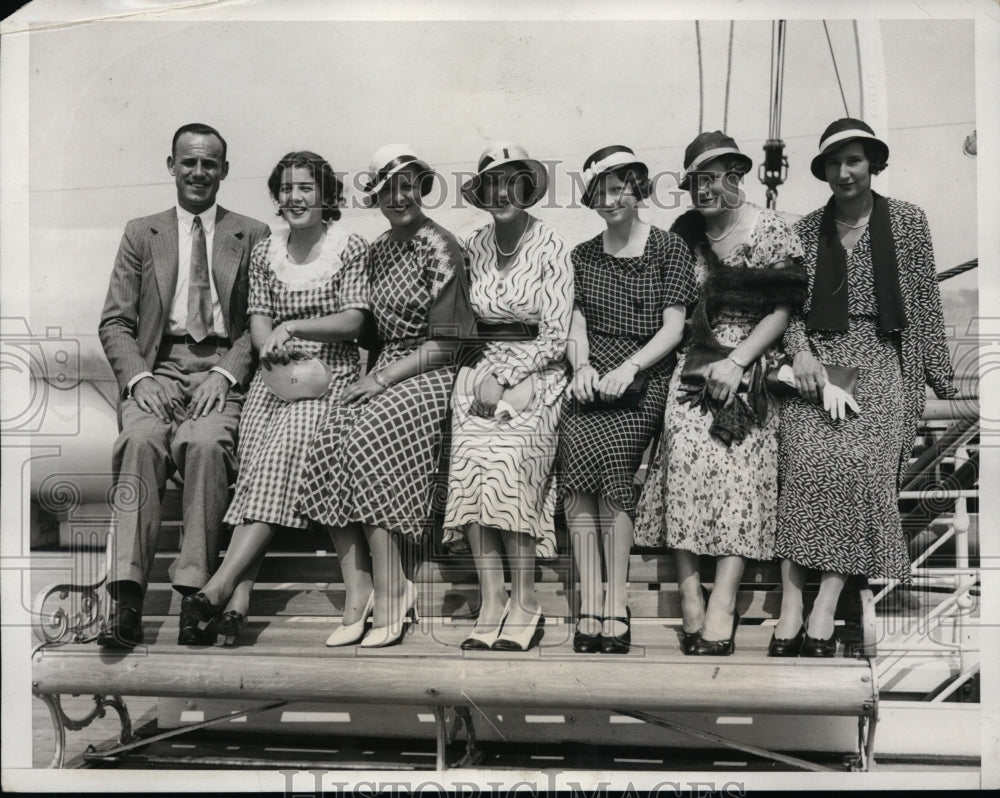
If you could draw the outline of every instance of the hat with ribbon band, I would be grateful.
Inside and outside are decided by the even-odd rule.
[[[839,119],[830,124],[822,134],[819,145],[819,154],[814,157],[811,162],[811,172],[819,180],[826,181],[825,170],[826,157],[832,152],[847,143],[854,140],[863,139],[870,141],[880,153],[880,160],[887,161],[889,154],[889,148],[887,144],[876,136],[872,128],[861,120],[847,117]]]
[[[544,166],[540,161],[530,158],[526,150],[521,146],[512,142],[494,141],[489,144],[479,158],[476,175],[465,182],[462,187],[462,194],[471,204],[480,209],[486,209],[480,194],[484,174],[509,164],[521,164],[532,178],[534,186],[530,196],[523,198],[523,208],[530,207],[538,202],[546,193],[548,186],[548,174]]]
[[[406,144],[389,144],[379,149],[372,157],[368,177],[368,183],[363,187],[363,191],[370,205],[374,203],[375,197],[392,176],[406,167],[414,166],[421,176],[420,192],[423,197],[431,190],[432,179],[422,179],[432,177],[436,174],[427,163],[413,154],[413,149]]]
[[[704,165],[717,158],[729,155],[734,156],[741,161],[744,167],[743,173],[749,172],[752,167],[752,160],[740,151],[734,139],[722,131],[717,130],[709,132],[702,132],[686,147],[684,159],[684,174],[679,184],[680,189],[686,190],[690,189],[690,177],[692,173],[700,170]]]
[[[641,172],[642,180],[648,176],[648,168],[645,163],[638,160],[633,150],[622,145],[612,145],[598,150],[588,157],[584,165],[582,176],[585,182],[585,188],[582,198],[583,203],[588,207],[593,207],[593,195],[600,177],[605,174],[627,167],[634,167],[635,172]]]

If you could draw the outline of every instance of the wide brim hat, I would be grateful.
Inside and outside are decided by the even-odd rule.
[[[524,199],[524,208],[533,206],[546,194],[548,186],[548,172],[540,161],[530,158],[526,150],[518,144],[504,141],[496,141],[490,143],[480,156],[477,167],[477,174],[464,183],[461,190],[464,198],[477,208],[486,210],[480,195],[480,190],[483,174],[509,164],[521,164],[533,179],[534,188],[530,196]]]
[[[630,167],[641,171],[644,177],[648,177],[648,167],[642,161],[638,160],[633,150],[622,145],[612,145],[598,150],[589,156],[585,161],[582,174],[585,184],[585,189],[581,201],[588,207],[593,207],[593,193],[602,175],[621,169]]]
[[[416,156],[410,145],[397,143],[383,146],[372,156],[368,174],[368,182],[362,189],[369,206],[373,205],[377,194],[392,176],[407,167],[415,167],[420,175],[432,178],[437,175],[426,162]],[[421,181],[421,195],[425,196],[430,191],[433,180],[427,179]]]
[[[826,182],[825,169],[825,162],[827,155],[850,141],[862,139],[870,141],[881,153],[880,160],[887,161],[889,154],[889,148],[887,144],[876,136],[872,128],[861,120],[847,117],[839,119],[829,125],[821,136],[819,146],[819,153],[812,159],[810,167],[813,175],[818,179]]]
[[[686,147],[684,158],[684,174],[679,184],[680,189],[686,190],[690,189],[690,179],[691,173],[695,172],[714,159],[725,156],[734,156],[745,165],[744,173],[749,172],[753,165],[752,159],[740,151],[734,139],[721,130],[702,132]]]

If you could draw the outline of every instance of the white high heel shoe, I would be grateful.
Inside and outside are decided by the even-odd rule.
[[[396,622],[390,625],[379,627],[373,627],[360,643],[360,647],[384,647],[399,643],[407,629],[407,624],[416,625],[419,621],[419,615],[416,608],[416,602],[418,595],[417,588],[412,582],[408,582],[404,595],[401,609]]]
[[[362,612],[360,620],[351,624],[342,624],[333,631],[326,640],[326,646],[334,647],[354,644],[361,640],[364,635],[365,626],[373,614],[374,610],[374,590],[369,596]]]
[[[489,650],[500,635],[503,626],[511,609],[511,600],[508,599],[497,626],[493,629],[487,632],[471,632],[462,642],[460,646],[462,650]]]

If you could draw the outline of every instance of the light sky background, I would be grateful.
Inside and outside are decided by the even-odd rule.
[[[165,164],[174,128],[200,120],[218,127],[228,139],[231,171],[219,194],[221,205],[278,225],[264,180],[276,160],[289,149],[314,148],[353,177],[385,142],[403,140],[447,176],[449,198],[455,198],[454,170],[470,171],[490,138],[518,140],[536,157],[558,162],[548,205],[565,204],[574,172],[592,150],[614,142],[632,146],[655,172],[681,170],[684,147],[698,131],[699,87],[694,10],[701,19],[705,130],[723,127],[730,17],[735,23],[727,128],[758,166],[767,132],[772,17],[789,18],[782,130],[791,169],[777,201],[779,210],[798,216],[822,205],[830,191],[807,171],[824,126],[845,113],[821,19],[826,18],[850,114],[861,110],[852,18],[881,41],[884,62],[864,65],[868,77],[884,78],[887,128],[876,130],[891,146],[890,168],[874,182],[877,191],[919,204],[928,213],[940,270],[981,254],[983,267],[946,284],[946,293],[983,287],[982,314],[992,317],[1000,297],[993,274],[1000,249],[996,97],[1000,95],[1000,6],[994,0],[703,2],[326,3],[267,0],[89,0],[36,2],[2,27],[0,133],[2,246],[0,250],[0,309],[6,321],[24,316],[36,334],[53,325],[80,344],[86,371],[108,373],[95,333],[121,231],[127,219],[167,209],[176,198]],[[22,723],[30,711],[29,635],[8,614],[20,606],[17,579],[4,578],[4,648],[21,658],[3,657],[3,762],[9,787],[12,768],[32,757]],[[27,552],[28,467],[25,440],[7,437],[3,447],[2,550],[7,576]],[[840,786],[978,787],[979,773],[930,772],[906,779],[905,774],[851,774]],[[995,673],[1000,652],[995,635],[984,637],[982,714],[984,751],[995,750],[1000,691]],[[104,472],[114,433],[114,418],[84,405],[75,443]],[[93,771],[39,774],[18,774],[52,789],[118,789],[151,785]],[[600,219],[584,208],[542,207],[535,212],[575,243],[601,231]],[[485,213],[445,206],[430,215],[461,238],[490,219]],[[259,773],[199,774],[199,789],[260,789]],[[341,223],[371,238],[387,226],[378,211],[347,210]],[[997,458],[984,451],[981,483],[1000,484]],[[683,198],[677,208],[649,210],[650,221],[665,227],[687,206]],[[984,146],[978,159],[962,155],[962,142],[977,127]],[[751,201],[764,204],[764,191],[753,172],[744,185]],[[1000,785],[1000,764],[984,759],[984,784]],[[997,572],[985,570],[984,593],[995,607]],[[187,779],[157,772],[156,786],[192,786]],[[674,186],[669,174],[660,181],[656,196],[667,201]],[[994,497],[984,492],[983,518],[997,519]],[[993,538],[983,535],[982,554],[997,553]],[[64,468],[75,469],[69,445],[62,448]],[[983,368],[985,404],[990,401],[988,362]],[[997,360],[988,338],[982,357]],[[14,395],[8,378],[3,399]]]
[[[571,203],[574,183],[568,172],[579,172],[588,153],[615,142],[633,147],[655,172],[665,171],[648,218],[666,227],[689,203],[671,176],[682,167],[684,147],[699,130],[698,54],[693,20],[611,22],[405,22],[123,21],[39,31],[31,37],[29,95],[31,328],[57,324],[83,339],[85,351],[96,345],[96,327],[117,244],[126,219],[170,207],[175,188],[164,166],[174,128],[190,120],[216,126],[228,140],[231,172],[218,194],[221,205],[280,226],[264,182],[275,161],[288,149],[313,148],[356,182],[378,146],[402,140],[445,175],[443,205],[430,213],[462,239],[489,217],[479,210],[456,208],[457,186],[491,138],[521,142],[532,156],[557,162],[549,198],[536,212],[575,244],[603,229],[597,214]],[[860,22],[882,36],[889,130],[878,130],[893,149],[889,167],[875,189],[919,204],[928,212],[941,269],[976,256],[976,160],[961,153],[963,139],[975,128],[973,21],[888,20]],[[788,22],[782,129],[790,165],[788,181],[779,191],[779,209],[798,216],[824,203],[830,190],[807,171],[822,129],[845,110],[821,19]],[[764,189],[755,176],[769,128],[771,21],[739,20],[734,29],[727,130],[756,163],[744,186],[751,201],[764,204]],[[729,23],[719,19],[701,23],[705,130],[723,127]],[[857,51],[850,19],[827,23],[850,114],[860,113]],[[371,238],[388,226],[377,210],[348,209],[341,223]],[[974,285],[974,273],[949,287]]]

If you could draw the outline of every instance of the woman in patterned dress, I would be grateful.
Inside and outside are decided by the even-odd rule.
[[[268,390],[260,370],[252,381],[241,418],[239,442],[240,469],[234,495],[224,521],[235,526],[223,563],[199,593],[184,599],[185,608],[207,621],[223,612],[215,627],[218,635],[230,644],[245,624],[253,581],[269,540],[277,527],[308,528],[308,519],[294,508],[295,493],[309,442],[328,410],[358,373],[358,352],[355,340],[364,318],[366,241],[331,224],[341,216],[342,185],[325,159],[308,150],[286,154],[272,170],[267,186],[289,228],[259,243],[253,252],[250,270],[250,333],[264,370],[277,363],[288,363],[292,353],[320,358],[331,370],[330,389],[323,397],[287,402]]]
[[[573,301],[573,283],[567,243],[554,229],[525,212],[546,193],[547,175],[543,165],[514,143],[494,142],[481,156],[476,176],[463,186],[464,197],[493,216],[493,222],[474,232],[466,244],[470,262],[471,301],[484,336],[509,340],[489,340],[477,365],[460,370],[453,399],[453,436],[445,523],[445,543],[464,532],[476,562],[482,598],[477,626],[461,646],[467,649],[527,650],[539,640],[543,621],[534,586],[535,547],[541,556],[555,556],[554,510],[555,490],[552,467],[557,445],[556,431],[566,379],[564,357]],[[512,575],[509,601],[505,590],[502,554],[505,550]]]
[[[580,583],[581,607],[573,642],[575,652],[627,653],[631,640],[626,588],[637,493],[634,477],[649,443],[662,425],[668,383],[674,359],[667,357],[682,339],[686,308],[697,296],[691,252],[681,237],[652,226],[638,217],[638,204],[650,194],[648,170],[629,147],[613,146],[596,151],[584,164],[584,204],[595,209],[607,225],[606,231],[572,249],[575,299],[567,356],[574,371],[559,427],[560,482],[564,491],[564,506]],[[637,406],[613,406],[640,372],[648,375],[643,397]],[[608,590],[602,597],[602,550]]]
[[[777,502],[777,405],[764,392],[737,395],[744,373],[765,356],[773,356],[792,308],[801,302],[806,279],[795,261],[802,253],[797,239],[778,214],[744,202],[739,183],[752,164],[727,134],[717,131],[701,134],[687,147],[682,187],[689,190],[695,209],[682,215],[673,226],[694,250],[701,297],[691,319],[691,332],[682,349],[669,386],[662,439],[643,488],[636,519],[636,542],[642,545],[667,545],[675,549],[683,620],[682,651],[695,655],[732,654],[737,624],[736,597],[746,558],[764,560],[772,558]],[[695,406],[680,380],[692,343],[734,347],[727,357],[708,364],[702,400],[711,412]],[[706,606],[701,588],[699,556],[716,557],[713,590]]]
[[[428,316],[449,280],[464,278],[464,257],[456,238],[424,215],[421,200],[433,186],[434,172],[405,145],[388,145],[375,153],[366,194],[388,220],[391,228],[376,239],[369,252],[369,306],[384,346],[371,372],[344,390],[340,404],[332,408],[311,449],[300,489],[300,510],[310,518],[331,528],[347,592],[343,622],[330,636],[326,645],[387,646],[401,641],[409,617],[416,621],[416,586],[405,576],[400,549],[402,537],[418,543],[431,524],[431,492],[438,447],[454,379],[453,343],[435,340]],[[371,615],[373,628],[365,635],[365,621]]]
[[[831,186],[830,202],[800,220],[795,226],[804,247],[811,293],[802,313],[793,317],[783,342],[791,357],[800,398],[787,399],[781,412],[780,491],[776,554],[782,557],[783,593],[781,613],[769,651],[771,656],[834,656],[834,611],[848,575],[909,581],[910,566],[898,510],[898,491],[925,401],[925,380],[940,398],[955,396],[931,241],[925,213],[917,206],[874,193],[870,179],[886,168],[889,150],[865,122],[847,117],[831,124],[824,133],[810,171]],[[859,367],[855,414],[847,414],[842,402],[832,402],[823,363]],[[808,619],[803,623],[803,582],[809,568],[822,572],[819,592]],[[828,412],[814,403],[824,393]]]

